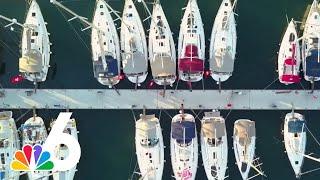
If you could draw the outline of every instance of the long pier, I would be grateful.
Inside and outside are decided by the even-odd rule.
[[[38,89],[35,94],[34,89],[3,89],[0,94],[0,109],[30,109],[34,107],[38,109],[141,109],[145,106],[148,109],[178,109],[183,102],[185,109],[224,109],[247,110],[287,110],[292,109],[292,104],[295,109],[304,110],[320,110],[320,90],[316,90],[312,93],[308,90],[223,90],[220,92],[217,90],[194,90],[191,92],[188,90],[167,90],[163,98],[163,90],[120,90],[120,96],[116,91],[109,89]]]

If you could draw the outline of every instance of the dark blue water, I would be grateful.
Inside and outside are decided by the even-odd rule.
[[[270,84],[269,89],[296,89],[309,88],[309,84],[305,82],[297,85],[284,86],[277,82],[271,84],[277,77],[275,65],[281,37],[285,30],[287,24],[286,15],[297,20],[301,20],[307,5],[312,1],[290,0],[283,0],[251,1],[239,1],[236,10],[239,15],[237,19],[238,43],[237,57],[234,74],[228,81],[221,85],[226,89],[264,89]],[[73,110],[73,115],[77,120],[79,132],[79,139],[82,149],[82,156],[75,179],[93,179],[124,180],[130,178],[134,170],[136,163],[134,144],[134,121],[130,110]],[[90,49],[90,32],[81,32],[79,24],[75,23],[69,24],[58,10],[46,0],[38,0],[45,18],[48,23],[48,30],[51,34],[52,50],[51,66],[47,81],[41,84],[39,88],[105,88],[96,81],[93,76]],[[229,147],[229,161],[228,168],[229,179],[236,180],[240,179],[240,174],[236,166],[232,146],[233,122],[240,118],[248,118],[256,121],[257,138],[256,153],[264,163],[262,167],[270,180],[289,180],[295,178],[284,150],[284,145],[282,141],[281,126],[285,115],[289,111],[232,111],[227,119],[227,124]],[[25,81],[17,85],[10,84],[10,77],[18,74],[19,45],[21,29],[17,27],[14,32],[0,27],[0,61],[2,65],[0,69],[0,82],[6,88],[32,88],[32,83]],[[181,8],[187,4],[184,0],[162,0],[163,7],[166,13],[176,41],[178,35],[182,14]],[[222,1],[198,0],[202,15],[206,33],[206,39],[209,39],[214,17]],[[26,9],[25,0],[0,0],[0,14],[16,18],[22,22],[24,18]],[[172,171],[170,160],[169,143],[171,118],[162,112],[161,121],[166,148],[165,153],[166,162],[163,179],[171,179]],[[66,0],[64,4],[73,9],[78,13],[90,19],[93,13],[95,0]],[[320,115],[319,111],[299,111],[306,116],[310,130],[320,139]],[[49,122],[58,115],[59,111],[47,110],[39,110],[37,113]],[[312,152],[320,154],[320,147],[308,136],[307,152]],[[201,156],[199,156],[199,166],[196,179],[206,179],[202,163]],[[303,171],[320,167],[320,165],[309,160],[305,160]],[[301,177],[307,180],[319,180],[320,172],[315,172]],[[214,81],[208,78],[205,82],[205,89],[218,89]],[[109,2],[117,10],[122,11],[123,1],[115,0]],[[134,88],[126,79],[119,84],[117,88]],[[141,17],[147,16],[141,5],[137,3]],[[195,89],[202,89],[201,82],[193,85]],[[26,110],[17,110],[14,117],[17,117]],[[186,83],[180,83],[178,88],[187,88]],[[22,123],[32,114],[30,113],[18,123]],[[159,114],[159,109],[147,112]],[[179,111],[167,111],[172,116]],[[222,113],[225,117],[229,112],[224,110]],[[140,88],[146,88],[146,83]],[[316,89],[319,89],[319,84],[316,84]],[[6,23],[1,20],[2,26]],[[144,27],[149,27],[147,22]],[[136,111],[136,115],[142,112]],[[198,121],[198,130],[200,125]]]

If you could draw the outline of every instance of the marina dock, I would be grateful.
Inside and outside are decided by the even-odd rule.
[[[120,96],[116,91],[109,89],[38,89],[36,93],[31,89],[3,89],[0,98],[0,109],[30,109],[34,107],[38,109],[142,109],[144,105],[148,109],[179,109],[182,102],[186,109],[224,109],[247,110],[291,110],[293,105],[296,110],[320,110],[320,90],[316,90],[312,93],[308,90],[223,90],[220,92],[217,90],[194,90],[191,92],[188,90],[167,90],[164,98],[163,95],[163,90],[120,90]]]

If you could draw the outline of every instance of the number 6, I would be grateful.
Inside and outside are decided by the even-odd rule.
[[[47,152],[48,150],[51,155],[51,159],[54,164],[54,168],[53,171],[66,171],[70,170],[75,166],[76,166],[80,159],[81,155],[81,148],[79,143],[78,140],[71,135],[63,132],[72,114],[73,113],[67,112],[62,112],[64,113],[60,113],[57,119],[52,127],[51,131],[43,147]],[[66,159],[62,160],[58,159],[55,155],[55,149],[61,144],[67,145],[69,153]]]

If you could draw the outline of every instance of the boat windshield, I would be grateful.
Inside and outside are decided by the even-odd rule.
[[[152,147],[156,146],[159,142],[159,138],[155,138],[151,139],[142,139],[140,144],[145,147]]]

